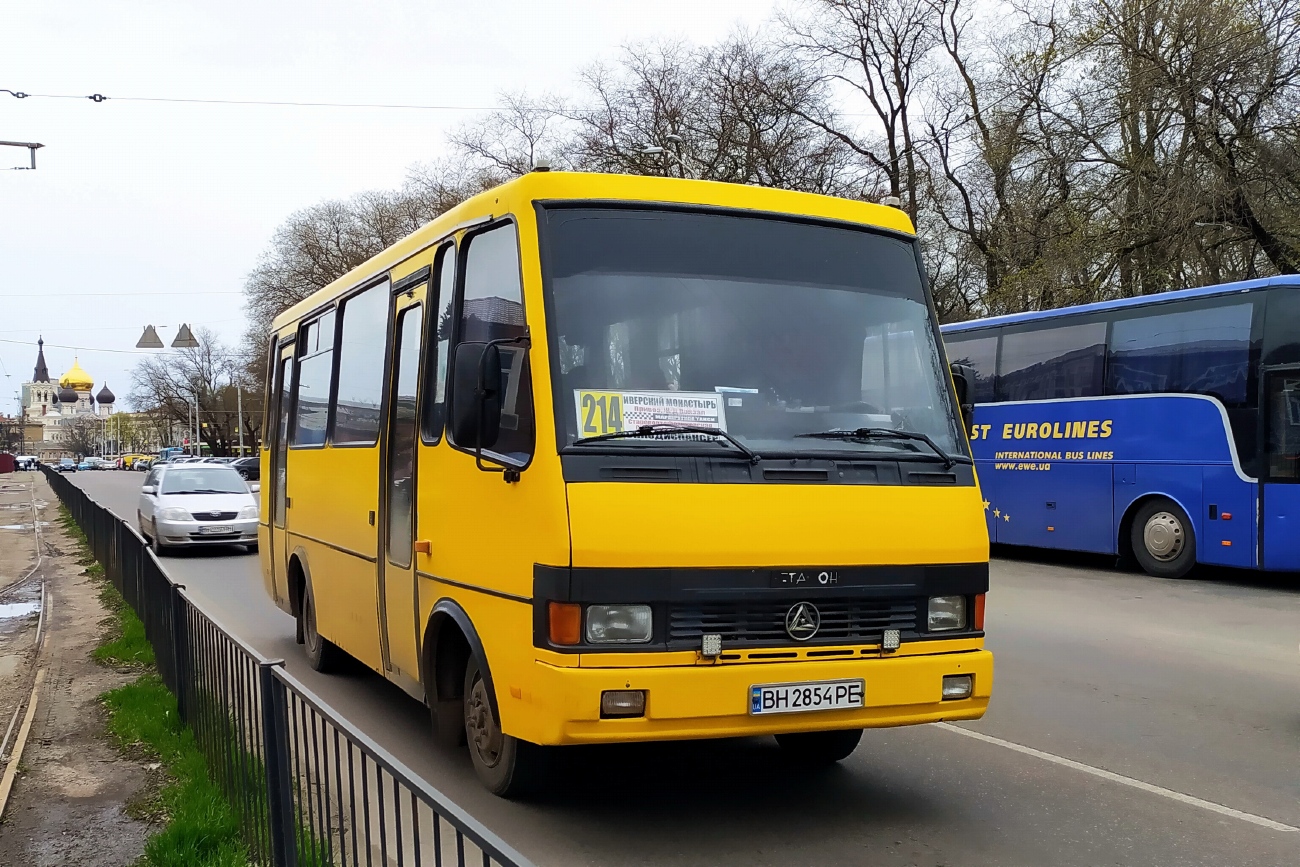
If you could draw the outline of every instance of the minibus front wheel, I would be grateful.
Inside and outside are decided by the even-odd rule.
[[[493,712],[487,683],[483,677],[477,660],[471,655],[466,667],[464,699],[466,737],[475,770],[480,780],[489,791],[501,797],[514,798],[538,791],[547,775],[551,750],[505,734],[501,729],[499,720]]]

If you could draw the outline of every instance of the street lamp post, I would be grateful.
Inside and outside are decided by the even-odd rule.
[[[196,457],[201,453],[199,449],[199,439],[201,431],[201,424],[199,416],[199,390],[195,386],[193,402],[187,397],[182,398],[187,402],[187,436],[192,436],[192,452]],[[173,349],[190,348],[197,348],[200,344],[193,334],[187,323],[182,323],[176,336],[170,344]],[[141,336],[135,347],[145,349],[162,349],[164,345],[154,326],[150,324],[145,327]],[[191,405],[193,409],[193,419],[191,424],[189,413]]]

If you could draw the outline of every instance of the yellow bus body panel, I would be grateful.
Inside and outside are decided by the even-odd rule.
[[[640,484],[601,482],[568,485],[574,567],[613,567],[631,564],[648,567],[725,567],[729,566],[804,567],[982,562],[988,559],[987,532],[979,493],[976,487],[843,485],[719,484]]]

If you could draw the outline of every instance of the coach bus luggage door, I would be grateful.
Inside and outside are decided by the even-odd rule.
[[[380,474],[381,481],[379,534],[380,630],[385,668],[403,686],[417,685],[419,676],[416,636],[416,578],[414,540],[416,497],[416,472],[419,431],[418,398],[426,283],[399,287],[394,296],[391,363]]]
[[[288,504],[286,467],[289,419],[294,383],[294,343],[290,342],[281,347],[274,374],[270,411],[268,415],[275,427],[266,433],[271,447],[270,473],[261,482],[262,486],[270,485],[269,497],[264,501],[270,504],[271,517],[269,538],[270,544],[266,562],[273,580],[274,598],[278,601],[288,598],[288,588],[286,550],[286,509]]]
[[[1260,384],[1261,440],[1259,525],[1260,531],[1259,564],[1268,570],[1300,570],[1300,365],[1263,367]]]

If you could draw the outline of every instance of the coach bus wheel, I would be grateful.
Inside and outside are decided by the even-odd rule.
[[[337,668],[340,651],[335,645],[320,635],[317,627],[316,608],[311,582],[307,582],[301,604],[300,614],[305,651],[310,665],[315,670],[322,673],[329,673]]]
[[[464,694],[465,729],[469,748],[475,770],[483,785],[494,794],[510,798],[532,793],[539,789],[546,774],[548,749],[504,734],[492,709],[487,686],[476,660],[472,656],[467,664]]]
[[[779,745],[787,755],[805,765],[830,765],[847,758],[857,747],[862,736],[862,729],[833,731],[781,734],[775,736]]]
[[[1167,578],[1182,578],[1195,566],[1195,540],[1191,523],[1185,512],[1175,503],[1165,498],[1156,498],[1142,505],[1134,516],[1131,528],[1131,544],[1134,555],[1141,567],[1150,575]]]

